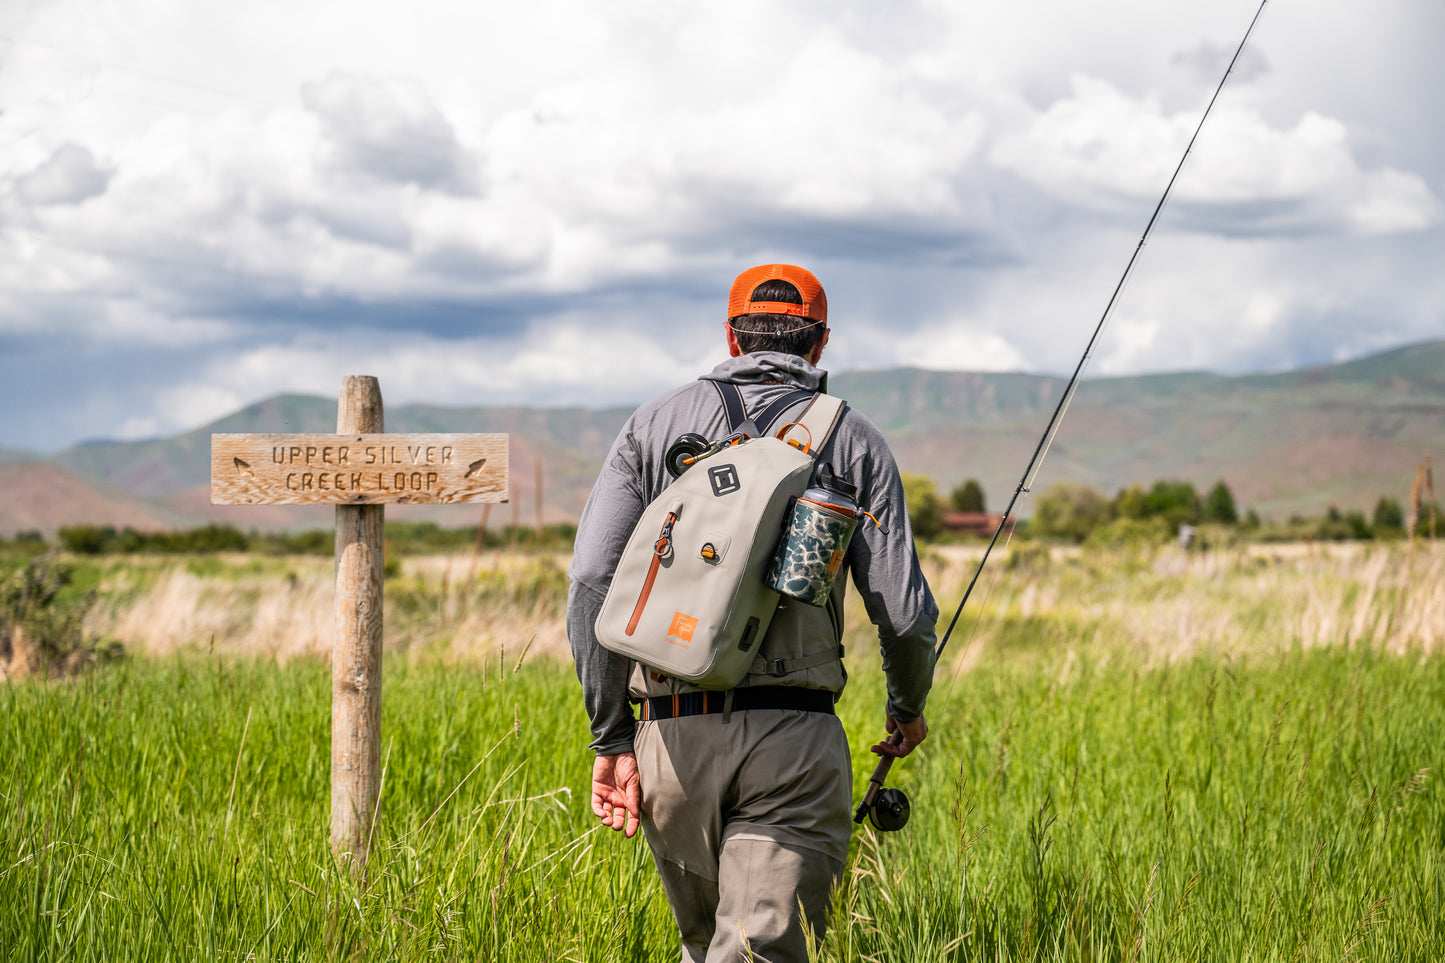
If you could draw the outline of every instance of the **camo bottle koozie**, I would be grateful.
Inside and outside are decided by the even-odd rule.
[[[782,594],[818,607],[825,604],[857,523],[856,510],[849,499],[839,498],[839,492],[810,489],[796,500],[766,579],[767,585]]]

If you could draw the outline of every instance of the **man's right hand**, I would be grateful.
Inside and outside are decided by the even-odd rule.
[[[903,757],[912,752],[927,736],[928,730],[925,716],[921,715],[916,719],[909,722],[899,722],[889,714],[886,720],[886,731],[895,737],[873,746],[871,751],[881,756]]]
[[[640,784],[635,756],[631,751],[617,754],[597,756],[594,763],[591,800],[594,813],[600,818],[603,824],[615,830],[624,831],[626,837],[631,838],[637,833],[641,813],[640,802]]]

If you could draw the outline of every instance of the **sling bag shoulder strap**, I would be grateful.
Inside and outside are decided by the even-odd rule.
[[[797,446],[815,458],[820,454],[840,422],[847,404],[842,399],[818,392],[808,406],[797,419],[784,426],[779,435],[781,439]]]
[[[770,403],[750,419],[738,387],[735,383],[712,381],[722,402],[729,433],[736,432],[750,420],[756,429],[759,437],[769,434],[773,425],[784,411],[814,396],[816,392],[808,389],[800,388],[786,392]]]

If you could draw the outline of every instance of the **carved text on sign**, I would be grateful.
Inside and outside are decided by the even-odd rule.
[[[311,503],[356,504],[496,502],[507,501],[508,457],[506,434],[259,435],[212,435],[212,504],[282,504]]]

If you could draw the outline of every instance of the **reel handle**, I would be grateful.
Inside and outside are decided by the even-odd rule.
[[[895,758],[894,756],[881,756],[862,799],[855,812],[854,820],[855,824],[862,824],[868,816],[879,792],[882,788]],[[886,740],[893,745],[899,745],[904,737],[901,732],[896,731]]]

